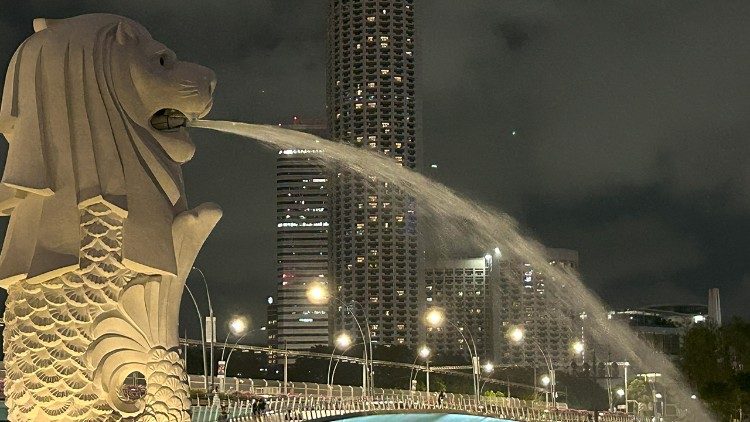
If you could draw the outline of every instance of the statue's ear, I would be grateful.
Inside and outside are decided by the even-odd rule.
[[[117,25],[116,36],[116,41],[121,45],[125,45],[129,43],[137,43],[137,33],[129,23],[123,21],[119,21]]]
[[[35,18],[33,21],[33,26],[34,32],[39,32],[43,30],[53,26],[57,24],[62,19],[60,19]]]

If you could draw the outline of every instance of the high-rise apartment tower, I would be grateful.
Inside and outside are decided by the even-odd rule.
[[[414,9],[413,0],[329,0],[328,26],[327,107],[329,126],[333,140],[387,155],[403,166],[414,168],[416,164]],[[374,342],[389,344],[417,344],[419,337],[419,314],[420,310],[417,266],[418,258],[415,206],[413,200],[396,186],[368,175],[361,175],[341,170],[331,175],[331,222],[330,265],[337,312],[333,324],[333,331],[345,329],[356,333],[354,321],[347,312],[341,312],[342,303],[355,309],[358,318],[367,318]]]
[[[520,260],[510,259],[502,259],[496,262],[499,280],[491,293],[493,300],[493,346],[496,362],[511,365],[545,367],[545,355],[556,367],[567,366],[574,357],[571,347],[574,340],[581,338],[580,324],[576,324],[580,318],[581,310],[571,309],[552,293],[550,284],[554,282],[546,273],[544,268],[537,268]],[[547,248],[547,257],[550,265],[578,270],[578,252],[574,250]],[[515,344],[505,335],[511,330],[517,327],[525,331],[525,339],[519,344]],[[561,289],[566,287],[556,286],[554,288]]]

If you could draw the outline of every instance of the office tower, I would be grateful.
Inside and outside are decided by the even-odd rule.
[[[722,325],[721,314],[720,297],[718,288],[710,288],[708,294],[708,318],[714,325],[718,327]]]
[[[475,341],[479,358],[488,356],[491,316],[491,305],[489,299],[487,286],[492,262],[492,256],[478,258],[447,260],[425,265],[424,274],[424,295],[427,308],[435,307],[441,309],[448,320],[455,324],[445,323],[439,328],[427,328],[426,345],[439,354],[444,355],[456,355],[467,351],[467,342]],[[456,331],[461,330],[463,337]]]
[[[414,83],[414,12],[412,0],[330,0],[328,19],[327,106],[329,126],[333,140],[387,155],[403,166],[414,169],[416,162],[416,133]],[[373,341],[378,343],[415,345],[419,339],[418,262],[415,207],[413,200],[393,185],[373,177],[340,170],[331,175],[331,224],[330,265],[337,301],[333,330],[356,331],[353,318],[342,310],[342,303],[352,308],[360,319],[367,317]]]
[[[278,280],[275,309],[277,319],[274,346],[287,347],[291,350],[308,350],[315,345],[328,345],[328,306],[324,304],[312,304],[306,297],[307,289],[314,283],[326,284],[328,277],[328,240],[329,236],[327,174],[318,157],[323,151],[312,149],[289,149],[278,151],[276,167],[277,265]],[[325,125],[303,125],[295,116],[293,124],[283,127],[325,136]]]
[[[573,309],[569,309],[551,293],[547,285],[548,281],[543,269],[534,268],[529,264],[522,261],[502,259],[497,263],[498,279],[497,286],[492,288],[493,320],[493,349],[496,361],[503,364],[544,367],[545,361],[542,350],[556,366],[568,366],[572,359],[571,345],[574,339],[581,336],[580,328],[573,324],[580,312]],[[548,248],[547,255],[550,265],[578,269],[578,252],[573,250]],[[515,345],[505,334],[514,327],[521,327],[525,333],[525,340]]]

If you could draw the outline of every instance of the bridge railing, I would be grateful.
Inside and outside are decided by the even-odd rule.
[[[316,396],[285,396],[267,399],[252,399],[221,403],[217,400],[210,406],[193,408],[193,422],[211,422],[219,420],[271,422],[312,420],[319,418],[356,413],[423,412],[458,413],[488,416],[519,421],[538,422],[588,422],[594,420],[592,412],[567,409],[551,409],[540,407],[518,406],[520,400],[489,400],[458,397],[453,400],[438,400],[433,397],[422,398],[384,395],[365,398],[357,398]],[[634,420],[621,413],[600,413],[598,420],[602,422],[628,422]],[[218,419],[223,414],[225,419]]]
[[[226,377],[216,385],[221,386],[220,391],[226,392],[220,396],[230,401],[236,401],[262,395],[273,395],[306,396],[356,399],[361,400],[365,395],[363,389],[357,386],[335,385],[301,382],[288,382],[285,387],[283,381],[275,380]],[[372,388],[368,393],[367,397],[397,397],[403,400],[419,400],[425,402],[436,399],[437,392],[414,391],[395,389]],[[205,392],[205,383],[203,375],[189,375],[189,387],[195,392],[194,397],[195,401],[204,405],[212,400],[214,396]],[[515,398],[498,398],[482,397],[484,402],[520,407],[539,407],[544,408],[545,404],[537,401],[528,401]],[[450,402],[467,402],[474,399],[472,395],[446,393],[445,401]],[[558,407],[566,408],[565,403],[558,403]]]

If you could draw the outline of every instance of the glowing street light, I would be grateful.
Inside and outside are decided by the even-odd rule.
[[[436,328],[440,327],[446,322],[456,330],[461,337],[468,350],[472,367],[473,382],[474,386],[475,399],[478,403],[480,392],[480,382],[481,374],[476,344],[472,334],[468,327],[460,327],[446,317],[444,309],[435,307],[429,309],[426,313],[424,317],[425,324],[432,328]],[[465,330],[468,334],[471,342],[470,344],[464,333]]]
[[[426,323],[431,327],[436,328],[441,326],[445,320],[445,315],[442,309],[436,308],[432,308],[426,313],[425,318]]]
[[[656,393],[655,396],[655,398],[660,399],[663,397],[661,393]]]
[[[246,318],[242,317],[234,317],[229,323],[229,329],[233,335],[238,336],[243,334],[247,331],[248,327],[248,322]]]
[[[623,388],[619,388],[620,389],[617,389],[616,393],[621,399],[625,394],[625,392]]]
[[[546,374],[539,379],[544,387],[546,387],[550,384],[551,380],[550,376]]]
[[[424,346],[419,349],[419,355],[422,359],[426,359],[430,357],[431,353],[431,350],[426,346]]]
[[[426,380],[426,390],[429,395],[430,389],[430,364],[429,357],[431,356],[431,352],[430,348],[425,345],[418,350],[417,358],[416,356],[412,365],[415,365],[418,358],[425,360],[426,366],[425,374]],[[416,382],[416,378],[419,370],[417,369],[416,373],[414,373],[414,382]],[[410,373],[410,383],[412,382],[412,377]],[[409,385],[410,390],[412,388],[412,384]]]
[[[522,327],[512,327],[507,333],[507,338],[513,342],[514,343],[518,343],[522,342],[525,336],[525,333]]]
[[[572,348],[573,352],[577,355],[579,355],[583,353],[585,347],[583,342],[579,340],[577,341],[576,341],[572,344]]]
[[[696,400],[697,398],[698,397],[694,394],[693,393],[690,397],[692,398],[690,399]]]
[[[493,363],[489,362],[486,362],[483,366],[483,368],[486,373],[490,373],[494,371],[494,367]]]
[[[337,336],[335,340],[335,344],[338,348],[342,349],[346,349],[347,348],[352,344],[352,340],[350,336],[346,333],[342,333]]]
[[[328,302],[329,296],[328,292],[326,288],[323,284],[316,282],[312,282],[306,291],[306,296],[309,302],[313,304],[318,305],[324,304]]]

